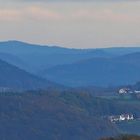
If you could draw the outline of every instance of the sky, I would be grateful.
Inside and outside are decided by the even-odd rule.
[[[50,45],[54,45],[66,47],[71,48],[96,48],[111,47],[140,46],[140,0],[0,0],[0,41],[13,40],[17,40],[37,44]]]

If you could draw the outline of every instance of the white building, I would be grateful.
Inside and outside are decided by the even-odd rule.
[[[134,93],[139,94],[140,94],[140,91],[135,90]]]
[[[133,114],[122,114],[120,115],[110,116],[109,119],[111,122],[115,122],[126,121],[134,120],[134,118]]]
[[[123,88],[119,90],[119,94],[127,94],[128,92],[126,91],[129,91],[125,88]]]

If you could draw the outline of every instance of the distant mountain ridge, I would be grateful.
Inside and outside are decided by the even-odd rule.
[[[8,41],[6,42],[0,42],[0,53],[5,53],[16,56],[23,61],[25,65],[23,65],[22,68],[28,71],[36,73],[42,72],[44,70],[53,66],[65,64],[70,64],[75,62],[93,57],[109,57],[113,55],[101,49],[70,49],[61,47],[53,46],[52,47],[48,46],[30,44],[18,41]],[[11,61],[6,61],[9,62],[12,64],[15,64],[15,62],[11,63]],[[21,64],[20,66],[17,62],[17,66],[21,67]]]
[[[140,80],[140,63],[139,65],[140,59],[140,47],[127,47],[111,48],[89,49],[71,49],[60,47],[54,46],[36,45],[22,42],[18,41],[7,41],[5,42],[0,42],[0,59],[1,59],[26,71],[33,74],[50,80],[68,86],[109,86],[113,85],[132,84]]]

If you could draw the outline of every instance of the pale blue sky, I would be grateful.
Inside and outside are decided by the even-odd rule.
[[[0,0],[0,40],[19,40],[34,43],[40,44],[57,45],[65,47],[74,48],[91,48],[125,46],[140,46],[140,4],[139,0],[76,0],[21,0]]]

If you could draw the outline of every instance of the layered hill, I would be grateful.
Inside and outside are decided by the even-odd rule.
[[[104,87],[113,86],[124,85],[133,84],[138,81],[140,80],[140,53],[132,53],[125,55],[116,57],[106,58],[101,57],[99,58],[94,58],[76,62],[76,63],[58,66],[48,69],[45,72],[44,70],[43,77],[45,74],[46,78],[47,78],[53,81],[70,86],[100,86]]]
[[[45,69],[49,68],[53,66],[65,64],[70,64],[75,62],[78,61],[91,58],[94,57],[109,57],[113,55],[114,57],[114,54],[113,54],[101,49],[72,49],[64,48],[56,46],[50,46],[36,45],[22,42],[16,41],[8,41],[6,42],[0,42],[0,52],[3,53],[7,53],[7,59],[5,59],[6,61],[19,67],[21,67],[26,70],[35,73],[40,73]],[[13,55],[17,57],[17,59],[23,60],[22,61],[22,63],[20,65],[17,61],[15,64],[15,60],[11,59],[8,59],[9,57],[12,58],[8,55]],[[0,56],[1,60],[3,58],[5,58]]]
[[[26,68],[27,67],[29,66],[21,59],[17,56],[13,54],[9,53],[4,53],[0,52],[0,59],[9,63],[10,64],[14,65],[22,69]]]
[[[52,84],[52,83],[48,81],[31,74],[17,67],[6,62],[2,60],[0,60],[0,87],[1,89],[5,88],[16,89],[31,89],[46,88],[54,84]]]
[[[140,48],[136,47],[124,48],[112,48],[90,49],[72,49],[64,48],[56,46],[49,46],[37,45],[16,41],[9,41],[5,42],[0,42],[0,59],[1,59],[24,70],[28,72],[42,77],[67,86],[107,86],[114,86],[119,85],[132,84],[140,80],[139,79],[140,64],[139,66],[140,58]]]

